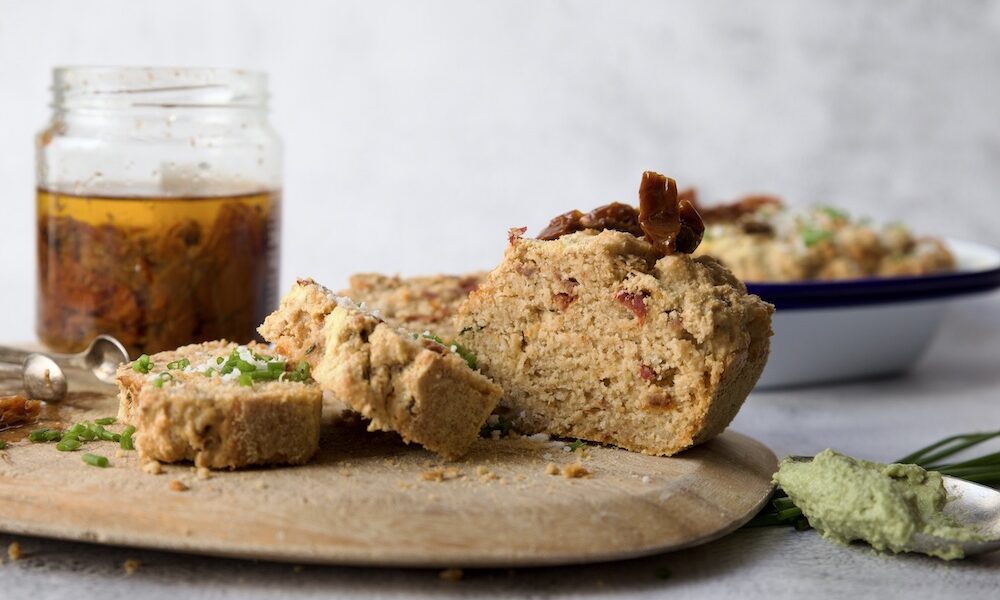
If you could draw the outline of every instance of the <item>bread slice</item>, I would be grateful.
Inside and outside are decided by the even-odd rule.
[[[669,455],[716,436],[730,423],[761,373],[768,355],[772,306],[747,293],[745,286],[715,260],[674,253],[658,259],[661,253],[648,242],[625,232],[586,230],[549,241],[522,239],[515,232],[500,264],[458,310],[459,341],[476,354],[482,371],[505,389],[499,411],[508,414],[518,431],[581,438],[648,454]]]
[[[311,280],[299,280],[282,300],[279,309],[267,318],[258,330],[262,336],[273,343],[279,352],[296,360],[306,360],[313,368],[313,375],[320,384],[370,421],[369,430],[396,431],[407,442],[413,441],[447,458],[459,458],[477,438],[481,427],[495,407],[502,393],[500,388],[472,368],[460,354],[457,346],[446,346],[420,334],[412,334],[387,323],[376,313],[362,309],[349,298],[338,296]]]
[[[486,277],[487,272],[476,272],[463,275],[435,275],[404,278],[373,273],[356,274],[350,277],[349,288],[339,293],[380,312],[387,322],[418,332],[429,331],[445,339],[452,339],[457,332],[454,328],[453,320],[458,308],[472,290],[477,288]]]
[[[193,461],[196,466],[216,469],[265,464],[301,464],[307,462],[318,449],[323,390],[310,379],[302,382],[289,380],[240,382],[238,370],[226,375],[220,374],[220,357],[224,362],[235,351],[260,368],[265,362],[254,359],[254,354],[280,360],[262,344],[241,346],[224,340],[186,346],[149,357],[150,367],[146,373],[135,370],[132,363],[120,367],[117,376],[119,388],[119,421],[136,426],[136,448],[143,459],[164,462]]]

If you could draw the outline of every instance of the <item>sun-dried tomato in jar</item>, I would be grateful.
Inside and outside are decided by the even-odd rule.
[[[255,327],[277,302],[281,173],[281,144],[267,122],[266,77],[260,73],[214,69],[124,68],[62,68],[55,71],[53,119],[37,138],[38,334],[43,343],[58,351],[78,351],[101,332],[116,336],[134,353],[150,353],[220,337],[245,343],[255,336]]]

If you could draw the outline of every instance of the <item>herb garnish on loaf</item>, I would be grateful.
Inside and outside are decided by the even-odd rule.
[[[499,411],[507,415],[519,431],[582,438],[649,454],[669,455],[718,435],[730,423],[762,371],[769,349],[771,305],[747,293],[744,285],[711,258],[689,256],[700,238],[700,220],[690,207],[680,208],[673,180],[649,172],[643,179],[640,211],[630,217],[621,205],[614,205],[613,216],[625,227],[641,226],[648,240],[627,232],[588,226],[578,210],[556,218],[547,230],[549,240],[525,239],[515,230],[502,262],[458,310],[459,340],[476,354],[482,372],[505,388]],[[647,215],[666,215],[652,234],[643,224],[643,208]]]
[[[266,319],[258,331],[283,354],[310,363],[317,382],[370,421],[369,430],[397,431],[406,442],[414,441],[447,458],[460,457],[478,437],[479,430],[499,400],[502,390],[469,365],[470,354],[456,344],[443,344],[430,331],[423,335],[410,333],[386,322],[376,312],[369,312],[346,297],[337,295],[311,280],[298,281],[282,300],[279,309]]]
[[[261,464],[300,464],[308,461],[318,449],[323,392],[310,377],[306,363],[295,367],[260,344],[238,345],[224,340],[186,346],[174,350],[143,357],[118,369],[119,421],[136,426],[136,447],[143,459],[164,462],[191,460],[199,467],[230,468]]]

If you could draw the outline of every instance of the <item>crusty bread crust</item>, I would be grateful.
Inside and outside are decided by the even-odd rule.
[[[130,364],[121,366],[117,376],[119,387],[119,421],[136,426],[136,447],[142,459],[164,462],[193,461],[196,466],[216,469],[265,464],[301,464],[307,462],[318,449],[322,403],[322,391],[317,384],[285,381],[256,382],[251,386],[240,386],[236,381],[224,381],[217,375],[206,377],[199,371],[169,370],[173,378],[158,389],[149,378],[164,371],[168,363],[186,358],[194,365],[229,355],[238,344],[223,341],[186,346],[150,356],[154,366],[149,375],[135,372]],[[263,346],[250,343],[249,348],[261,354],[274,354]]]
[[[714,260],[677,254],[659,258],[652,245],[627,233],[585,231],[550,241],[512,238],[503,261],[459,309],[458,340],[477,354],[482,372],[505,388],[500,410],[507,413],[518,430],[527,433],[540,432],[601,442],[648,454],[669,455],[718,435],[732,420],[761,373],[768,355],[772,306],[747,293],[744,285]]]
[[[503,390],[479,373],[471,369],[459,355],[447,347],[401,330],[372,313],[361,309],[346,297],[339,297],[311,280],[299,280],[281,302],[279,309],[265,320],[259,331],[284,355],[311,362],[316,381],[370,421],[369,430],[397,431],[406,442],[415,442],[447,458],[457,458],[467,451],[500,398]]]

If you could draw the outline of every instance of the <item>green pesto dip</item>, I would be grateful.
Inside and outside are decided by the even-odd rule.
[[[845,544],[862,539],[878,550],[896,552],[919,551],[913,546],[915,535],[924,535],[961,542],[982,540],[983,536],[945,515],[943,510],[948,498],[940,474],[914,465],[876,463],[852,458],[827,449],[821,452],[810,462],[800,462],[785,458],[780,464],[774,479],[802,511],[811,525],[826,538]],[[963,550],[959,543],[938,546],[926,553],[948,560],[962,558]]]

